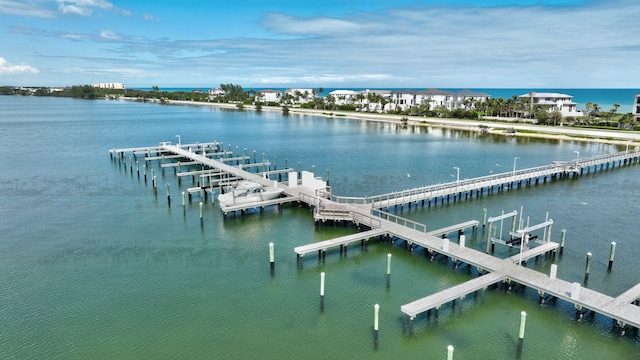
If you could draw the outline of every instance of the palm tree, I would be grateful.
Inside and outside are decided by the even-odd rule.
[[[616,114],[618,109],[620,106],[620,104],[615,103],[614,105],[613,103],[613,107],[610,111],[611,116],[611,120],[612,122],[616,120],[614,118]],[[622,127],[622,119],[619,124],[619,127]]]

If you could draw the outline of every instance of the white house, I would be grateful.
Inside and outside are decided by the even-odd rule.
[[[466,109],[471,108],[471,101],[491,98],[490,94],[465,90],[454,92],[432,88],[424,91],[410,90],[403,90],[391,92],[390,100],[391,102],[390,110],[406,110],[414,106],[428,105],[431,110],[441,106],[449,110],[462,109]]]
[[[226,95],[226,91],[220,88],[212,88],[208,90],[208,95],[210,100]]]
[[[387,90],[375,90],[365,89],[367,90],[359,91],[355,97],[359,107],[360,111],[371,112],[383,112],[385,108],[385,105],[389,103],[391,95],[391,91]]]
[[[95,83],[90,85],[95,88],[114,89],[118,89],[122,90],[125,89],[125,84],[123,83]]]
[[[491,97],[491,95],[487,93],[482,92],[478,92],[465,89],[452,93],[452,110],[458,109],[462,109],[466,110],[474,108],[474,103],[481,100],[485,101]]]
[[[293,102],[298,104],[307,103],[313,101],[315,94],[314,89],[304,88],[291,88],[286,90],[285,91],[285,95],[289,95]]]
[[[330,92],[327,96],[328,97],[332,97],[336,105],[341,105],[352,104],[355,96],[357,95],[357,92],[352,90],[335,90]]]
[[[258,102],[268,103],[279,102],[282,96],[282,92],[278,90],[272,90],[267,89],[267,90],[259,90],[255,98],[255,101]]]
[[[640,94],[636,94],[634,97],[633,107],[632,109],[632,113],[634,117],[635,121],[640,121]]]
[[[390,102],[386,110],[400,110],[404,111],[414,106],[420,105],[422,102],[422,95],[423,91],[417,90],[399,90],[397,91],[392,91],[389,98]]]
[[[580,117],[584,114],[576,109],[576,104],[573,100],[573,96],[559,93],[540,93],[532,92],[518,96],[521,98],[529,98],[533,105],[542,105],[548,107],[548,111],[551,112],[557,110],[564,116]]]

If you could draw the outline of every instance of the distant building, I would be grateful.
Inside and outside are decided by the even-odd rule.
[[[313,89],[307,88],[291,88],[286,90],[285,89],[285,94],[291,99],[294,104],[298,104],[307,103],[313,101],[314,97],[315,97],[315,93]]]
[[[634,97],[634,99],[632,113],[634,117],[635,121],[640,121],[640,94],[636,94]]]
[[[552,112],[558,110],[564,117],[568,116],[579,117],[584,114],[576,109],[576,104],[573,100],[573,96],[565,94],[555,93],[540,93],[532,92],[518,96],[521,98],[529,98],[532,105],[541,105],[547,107],[549,112]]]
[[[330,92],[327,96],[327,97],[331,97],[336,105],[343,105],[352,104],[353,102],[354,97],[358,94],[356,91],[350,90],[335,90]]]
[[[125,88],[125,84],[123,83],[95,83],[90,85],[95,88],[110,89],[115,89],[124,90]]]
[[[464,109],[468,109],[473,108],[473,103],[478,100],[485,100],[490,98],[490,94],[465,90],[454,92],[432,88],[427,90],[401,90],[391,92],[390,103],[389,109],[394,110],[406,110],[416,106],[428,105],[430,110],[432,110],[438,107],[443,107],[449,110]]]
[[[255,98],[256,103],[257,102],[268,103],[279,102],[282,96],[282,92],[278,90],[272,90],[266,89],[268,90],[260,90],[257,94]]]
[[[366,112],[383,112],[387,103],[388,105],[391,94],[391,91],[387,90],[371,90],[367,89],[359,92],[356,96],[356,100],[358,104],[358,110]]]
[[[212,88],[208,90],[208,95],[210,100],[212,100],[216,98],[225,96],[226,95],[226,91],[220,88]]]

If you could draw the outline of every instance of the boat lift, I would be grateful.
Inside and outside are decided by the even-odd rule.
[[[489,229],[487,239],[486,253],[493,253],[495,249],[495,242],[512,247],[519,246],[521,257],[523,251],[529,248],[529,240],[535,240],[540,244],[549,243],[551,238],[551,226],[554,220],[550,219],[547,213],[545,222],[530,226],[527,220],[527,225],[525,228],[522,222],[522,207],[520,213],[520,229],[516,230],[516,223],[518,212],[515,210],[506,214],[504,212],[500,215],[495,217],[491,217],[487,220],[489,224]],[[510,236],[509,240],[503,240],[503,226],[504,220],[512,217],[511,231],[508,232]],[[530,236],[531,232],[545,227],[542,240],[537,240],[538,236]],[[500,220],[500,231],[498,238],[495,233],[496,229],[492,224]],[[518,263],[519,264],[523,261],[520,259]]]

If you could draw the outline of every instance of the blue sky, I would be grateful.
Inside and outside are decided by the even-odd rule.
[[[192,0],[175,1],[157,0],[0,0],[0,85],[59,86],[121,81],[129,87],[216,87],[222,83],[236,83],[245,87],[404,88],[640,88],[640,0],[428,0],[424,1],[390,0],[313,1],[267,0],[218,1]]]

